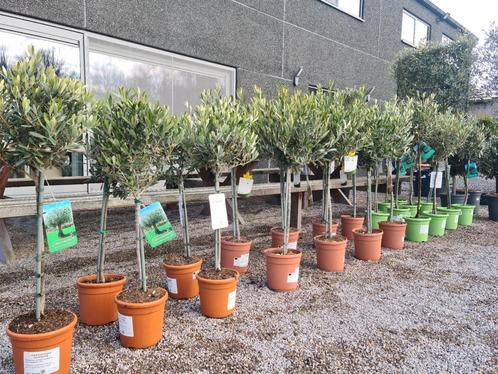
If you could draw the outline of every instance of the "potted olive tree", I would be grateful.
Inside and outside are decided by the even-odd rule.
[[[178,202],[180,219],[183,231],[183,239],[184,249],[183,254],[173,252],[168,254],[163,261],[163,266],[166,271],[168,291],[171,297],[177,299],[187,299],[195,297],[199,294],[199,288],[197,278],[197,274],[201,271],[202,261],[200,257],[192,255],[192,246],[190,240],[188,216],[184,182],[184,176],[194,169],[188,152],[189,136],[191,136],[191,118],[189,114],[184,114],[176,118],[176,125],[178,129],[180,138],[178,143],[172,153],[171,161],[167,166],[164,174],[167,182],[171,182],[178,187]]]
[[[286,87],[281,87],[273,100],[266,99],[261,89],[256,88],[252,103],[253,109],[257,114],[257,129],[261,153],[276,162],[280,168],[281,188],[281,212],[282,226],[278,229],[273,228],[272,248],[265,250],[267,269],[267,283],[269,288],[278,291],[292,291],[298,287],[299,267],[302,253],[297,247],[297,237],[299,233],[296,228],[291,231],[290,221],[291,173],[300,171],[303,165],[314,162],[318,163],[326,155],[326,150],[320,146],[327,135],[328,130],[319,119],[317,101],[313,93],[304,94],[299,91],[293,93]]]
[[[35,310],[17,317],[7,325],[7,333],[11,341],[16,371],[20,373],[35,371],[70,372],[72,337],[77,320],[76,315],[68,310],[45,309],[45,265],[47,254],[44,244],[43,225],[42,221],[45,177],[45,170],[52,167],[62,167],[67,157],[67,152],[80,147],[83,136],[92,123],[92,119],[87,110],[87,105],[91,97],[82,82],[74,79],[58,77],[52,67],[43,67],[42,54],[30,48],[25,58],[7,70],[3,67],[0,73],[0,137],[3,149],[2,153],[11,160],[16,159],[17,165],[27,167],[36,187],[36,238],[35,273],[36,279]],[[44,350],[43,357],[37,356],[37,352]]]
[[[215,182],[214,194],[210,201],[217,201],[221,196],[220,209],[226,209],[225,198],[220,192],[220,179],[222,171],[227,168],[232,169],[248,163],[257,157],[256,141],[257,137],[253,131],[252,124],[253,120],[252,116],[240,101],[233,97],[223,97],[219,89],[204,92],[201,97],[201,102],[195,109],[192,116],[192,131],[189,137],[189,150],[195,168],[205,168],[214,174]],[[214,268],[201,271],[197,276],[199,287],[201,311],[205,316],[216,318],[223,318],[232,314],[235,310],[236,290],[239,273],[235,270],[222,268],[221,257],[221,226],[216,225],[214,230],[215,244]],[[250,241],[235,234],[235,238],[227,238],[224,240],[233,241],[249,242],[250,249]],[[212,223],[216,219],[212,216],[223,216],[225,212],[214,211],[211,204]],[[238,217],[233,217],[234,223]]]
[[[169,293],[161,287],[148,287],[146,272],[143,232],[141,228],[141,196],[150,187],[156,183],[160,175],[159,171],[163,167],[178,141],[178,133],[176,123],[166,107],[150,102],[146,94],[134,89],[127,90],[121,87],[116,95],[109,95],[97,104],[96,111],[100,126],[101,136],[107,136],[110,140],[102,152],[106,159],[103,170],[109,181],[113,182],[112,191],[113,195],[123,199],[133,196],[135,208],[135,228],[137,260],[139,268],[140,287],[122,290],[115,298],[118,310],[119,331],[121,344],[126,347],[145,348],[157,343],[162,335],[165,304]]]

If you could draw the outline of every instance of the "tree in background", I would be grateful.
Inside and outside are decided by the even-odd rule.
[[[488,96],[493,96],[498,95],[498,25],[493,23],[487,32],[484,44],[479,50],[479,57],[478,76],[484,92]]]

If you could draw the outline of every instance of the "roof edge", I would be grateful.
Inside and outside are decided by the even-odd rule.
[[[452,17],[449,14],[449,12],[446,12],[433,3],[429,0],[418,0],[416,1],[423,5],[437,15],[441,17],[447,16],[447,18],[443,20],[450,24],[459,29],[463,32],[467,33],[477,38],[474,34],[457,21]]]

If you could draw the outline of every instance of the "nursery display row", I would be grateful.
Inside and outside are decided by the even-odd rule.
[[[334,89],[332,82],[328,89],[305,93],[282,86],[274,98],[267,97],[257,86],[251,99],[245,99],[240,91],[236,97],[224,97],[219,90],[204,91],[199,106],[180,116],[173,116],[167,107],[151,102],[143,91],[123,88],[99,100],[94,100],[81,81],[55,75],[54,68],[43,66],[41,54],[31,49],[27,58],[0,73],[0,136],[4,145],[0,151],[0,160],[12,166],[28,168],[36,184],[37,200],[36,273],[35,311],[14,318],[7,328],[17,372],[68,372],[71,361],[71,347],[77,316],[69,311],[45,310],[45,263],[47,255],[43,230],[45,226],[49,252],[53,252],[76,245],[77,241],[69,203],[44,204],[45,170],[54,167],[61,167],[69,150],[84,150],[92,161],[92,173],[103,185],[96,273],[77,279],[80,306],[79,321],[91,325],[102,325],[118,320],[120,341],[124,347],[147,348],[161,340],[166,300],[199,297],[202,315],[214,318],[225,318],[235,312],[237,282],[249,265],[251,240],[240,233],[237,195],[249,195],[253,181],[249,174],[239,176],[236,169],[260,159],[271,159],[280,169],[281,226],[271,229],[272,246],[265,250],[268,288],[277,291],[292,291],[298,287],[301,252],[298,245],[299,231],[290,226],[291,177],[310,164],[323,175],[321,218],[312,224],[318,269],[342,273],[347,242],[354,241],[354,256],[360,260],[379,261],[382,247],[402,250],[405,240],[422,242],[463,225],[472,225],[474,205],[468,204],[467,182],[462,204],[454,204],[450,187],[450,166],[466,179],[473,177],[481,159],[488,156],[496,163],[496,135],[473,117],[451,110],[443,110],[431,96],[424,95],[404,100],[394,99],[383,104],[369,102],[367,89]],[[121,198],[133,197],[135,205],[135,246],[140,284],[140,289],[125,288],[126,275],[105,273],[105,256],[108,204],[110,195]],[[184,253],[167,255],[163,264],[167,289],[148,287],[145,263],[145,241],[152,247],[162,245],[176,236],[159,202],[144,206],[140,198],[146,190],[163,178],[177,188]],[[202,260],[192,253],[184,178],[191,170],[202,170],[212,175],[215,186],[209,200],[212,229],[214,233],[214,268],[202,268]],[[341,225],[333,221],[330,178],[337,166],[353,180],[353,207],[351,215],[341,215]],[[356,173],[360,166],[367,171],[367,214],[358,216],[356,206]],[[224,194],[220,193],[221,173],[230,169],[232,219],[231,236],[221,236],[228,223]],[[377,197],[378,177],[383,169],[387,172],[389,201],[380,202]],[[432,167],[430,202],[422,201],[422,169]],[[399,178],[410,174],[410,192],[408,201],[399,200]],[[445,207],[438,206],[437,194],[444,169],[447,203]],[[490,215],[497,203],[498,195],[489,194]],[[413,192],[413,176],[417,170],[418,190]]]

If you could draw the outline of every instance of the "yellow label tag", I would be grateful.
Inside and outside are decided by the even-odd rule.
[[[247,172],[243,174],[243,178],[248,179],[252,179],[253,177],[251,173],[252,172],[247,171]]]
[[[353,157],[357,154],[356,153],[355,151],[350,151],[350,152],[345,155],[348,156]]]

